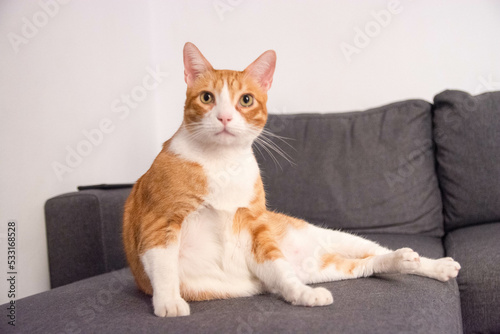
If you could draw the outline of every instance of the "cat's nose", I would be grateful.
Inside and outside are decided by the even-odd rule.
[[[221,115],[216,118],[225,126],[232,120],[232,117],[227,115]]]

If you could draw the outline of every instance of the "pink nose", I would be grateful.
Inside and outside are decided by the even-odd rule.
[[[221,115],[217,117],[217,118],[224,126],[228,124],[232,119],[232,117],[231,116]]]

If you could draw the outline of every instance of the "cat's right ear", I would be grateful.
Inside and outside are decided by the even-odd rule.
[[[197,47],[193,43],[187,42],[184,47],[183,51],[184,69],[184,76],[186,84],[189,86],[193,83],[196,78],[205,72],[214,69],[211,65],[201,53]]]

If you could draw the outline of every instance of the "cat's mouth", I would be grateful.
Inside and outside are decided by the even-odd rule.
[[[216,136],[223,135],[235,136],[234,134],[230,132],[225,128],[223,130],[215,134]]]

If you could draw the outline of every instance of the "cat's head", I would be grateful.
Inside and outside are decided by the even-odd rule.
[[[215,70],[193,43],[186,43],[184,47],[184,71],[187,88],[183,125],[190,133],[190,139],[211,145],[235,146],[244,145],[250,145],[263,129],[267,119],[267,92],[271,86],[276,62],[276,53],[271,50],[265,52],[243,71],[221,70]]]

